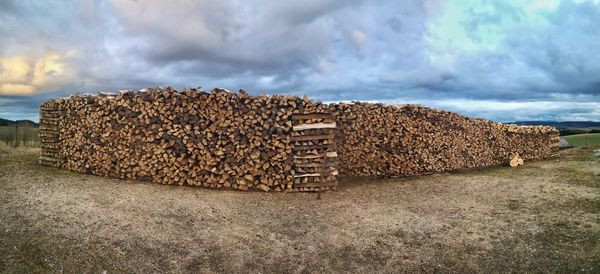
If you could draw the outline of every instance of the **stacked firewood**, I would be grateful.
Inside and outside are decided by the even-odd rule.
[[[465,168],[507,164],[515,154],[526,160],[547,158],[558,152],[558,132],[555,128],[542,126],[529,127],[501,124],[482,119],[469,118],[449,112],[412,105],[395,106],[389,105],[361,103],[331,104],[331,109],[337,117],[338,126],[337,145],[339,170],[342,175],[362,176],[381,175],[397,176],[430,173]]]
[[[41,155],[39,159],[39,162],[44,165],[58,167],[60,161],[59,157],[60,149],[59,126],[59,122],[62,115],[58,108],[59,104],[54,101],[49,101],[40,107],[40,121],[39,134],[41,145]]]
[[[558,150],[558,132],[553,127],[528,127],[500,124],[486,120],[469,118],[449,112],[412,105],[397,106],[362,103],[343,103],[326,105],[303,98],[291,96],[250,96],[243,91],[232,93],[218,88],[209,93],[194,89],[179,92],[169,87],[135,92],[104,93],[50,100],[41,105],[40,112],[40,136],[42,143],[41,163],[70,170],[111,177],[144,180],[161,183],[246,190],[255,189],[266,191],[318,191],[335,189],[338,175],[351,176],[391,175],[396,176],[428,173],[502,164],[522,164],[524,160],[548,158]]]
[[[337,154],[335,148],[335,140],[336,120],[335,116],[330,113],[322,112],[327,110],[323,108],[311,114],[298,114],[291,116],[294,121],[293,132],[291,139],[294,143],[294,156],[296,175],[295,173],[294,186],[300,191],[310,191],[333,190],[337,184],[336,175],[338,175],[337,166]]]
[[[249,96],[243,91],[233,93],[220,89],[215,89],[209,93],[194,89],[178,92],[172,88],[145,89],[140,92],[126,91],[113,94],[107,93],[91,96],[72,96],[67,99],[55,99],[41,105],[43,122],[45,109],[56,109],[61,115],[57,122],[60,138],[58,154],[59,166],[69,170],[119,178],[146,180],[160,183],[246,190],[255,189],[266,191],[309,191],[330,189],[335,186],[335,175],[327,173],[327,184],[322,186],[301,184],[296,172],[303,173],[306,167],[295,168],[296,150],[302,150],[304,155],[321,153],[322,149],[302,148],[308,141],[292,139],[295,123],[291,116],[327,111],[329,106],[303,98],[291,96]]]

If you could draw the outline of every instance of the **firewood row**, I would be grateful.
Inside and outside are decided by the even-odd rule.
[[[146,180],[159,183],[245,190],[282,191],[312,191],[335,190],[338,176],[403,176],[510,163],[518,154],[517,165],[525,160],[548,158],[558,151],[558,131],[551,127],[529,127],[501,124],[482,119],[473,119],[445,111],[431,109],[415,105],[396,106],[364,103],[343,103],[327,105],[304,98],[289,96],[250,96],[243,91],[233,93],[220,89],[213,90],[209,93],[196,89],[177,91],[169,87],[136,92],[128,91],[71,97],[46,101],[40,108],[40,137],[42,142],[41,163],[70,170],[115,178]]]
[[[305,166],[296,167],[296,162],[304,165],[309,161],[297,160],[295,156],[316,155],[322,152],[331,156],[334,131],[330,128],[324,129],[320,123],[332,117],[295,121],[291,116],[315,113],[327,113],[328,105],[293,96],[250,96],[242,90],[236,94],[219,88],[206,93],[198,89],[189,89],[179,92],[170,88],[160,88],[93,95],[74,95],[67,98],[50,100],[41,106],[41,124],[46,130],[41,135],[44,144],[40,161],[45,164],[79,172],[125,179],[146,180],[159,183],[245,190],[280,191],[310,191],[335,189],[337,173],[323,171],[323,178],[307,178],[309,173],[322,169]],[[329,134],[329,138],[314,140],[307,136]],[[335,168],[334,162],[327,162],[327,171]],[[308,128],[293,130],[300,125]],[[313,160],[318,163],[324,160]]]
[[[60,147],[58,122],[61,116],[61,112],[57,110],[56,105],[49,105],[40,109],[40,122],[39,133],[41,144],[41,154],[39,160],[42,165],[58,167],[60,161],[59,156]]]
[[[291,140],[292,140],[294,147],[293,151],[295,164],[294,187],[294,191],[317,191],[334,190],[337,185],[337,164],[335,148],[336,118],[330,113],[318,112],[293,115],[292,118],[294,122]],[[326,111],[326,109],[322,109],[319,111]]]
[[[402,105],[398,106],[364,103],[342,103],[329,105],[337,118],[338,126],[336,142],[337,146],[339,173],[345,176],[400,176],[449,171],[458,169],[507,164],[512,155],[518,155],[525,160],[549,158],[558,151],[558,132],[554,127],[539,126],[531,127],[502,124],[482,119],[473,119],[449,112],[413,105]]]

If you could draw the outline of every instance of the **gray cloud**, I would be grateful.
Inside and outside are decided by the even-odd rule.
[[[447,108],[471,115],[503,120],[513,118],[600,119],[592,104],[600,101],[599,56],[600,5],[589,1],[567,1],[541,6],[513,1],[381,1],[376,4],[366,1],[322,1],[312,0],[289,2],[253,1],[180,1],[177,5],[162,1],[95,0],[69,3],[58,1],[3,1],[0,5],[0,34],[3,38],[0,48],[0,81],[0,115],[36,116],[36,105],[44,98],[74,92],[141,88],[155,85],[221,87],[233,90],[244,88],[255,94],[262,92],[306,95],[326,101],[355,100],[371,100],[389,102],[417,102]],[[515,102],[556,102],[557,108],[546,108],[556,112],[527,110]],[[483,107],[495,104],[515,107],[512,111],[503,107],[487,110]],[[11,90],[15,94],[35,94],[23,97],[8,96]],[[16,62],[27,70],[14,70]],[[470,102],[464,107],[450,102]],[[582,102],[593,103],[582,108]]]

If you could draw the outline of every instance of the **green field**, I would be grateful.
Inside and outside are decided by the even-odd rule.
[[[595,133],[591,134],[581,134],[565,136],[563,137],[567,142],[573,146],[577,147],[596,146],[600,145],[600,133]]]
[[[15,138],[15,126],[0,126],[0,147],[8,145],[10,146],[19,145],[17,146],[38,147],[40,144],[38,134],[38,128],[28,127],[20,127],[16,130],[17,138]]]

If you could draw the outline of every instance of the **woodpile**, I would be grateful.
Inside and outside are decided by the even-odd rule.
[[[215,89],[209,93],[194,89],[179,92],[170,88],[158,89],[148,89],[142,92],[125,91],[114,94],[104,93],[93,96],[72,96],[68,98],[51,100],[41,105],[41,125],[47,129],[41,137],[44,144],[40,162],[74,171],[117,178],[147,180],[160,183],[246,190],[255,189],[266,191],[310,191],[334,189],[337,183],[336,176],[334,137],[333,116],[324,116],[329,110],[328,106],[302,98],[290,96],[249,96],[243,91],[233,93],[220,89]],[[50,160],[44,158],[52,153]]]
[[[445,111],[432,109],[415,105],[405,105],[399,106],[363,103],[342,103],[329,105],[337,117],[338,127],[337,143],[338,163],[341,174],[347,176],[370,176],[374,175],[399,176],[448,171],[456,169],[498,165],[504,165],[513,154],[527,160],[548,158],[558,151],[558,132],[555,128],[542,126],[530,127],[502,124],[482,119],[473,119]]]
[[[328,105],[293,96],[250,96],[243,91],[233,93],[220,89],[213,90],[209,93],[194,89],[179,92],[169,87],[135,92],[104,93],[50,100],[40,106],[40,138],[43,145],[40,160],[42,164],[90,174],[127,179],[146,180],[159,183],[245,190],[280,191],[318,191],[335,189],[338,175],[351,176],[370,176],[377,175],[400,176],[447,171],[457,169],[507,164],[514,166],[523,164],[523,160],[548,158],[558,151],[558,131],[551,127],[529,127],[501,124],[482,119],[473,119],[445,111],[431,109],[415,105],[396,106],[364,103],[341,103]]]
[[[336,175],[338,175],[337,166],[337,154],[335,148],[335,133],[336,125],[335,116],[330,113],[315,113],[311,114],[301,114],[293,115],[292,118],[294,120],[292,141],[294,141],[294,156],[296,171],[294,185],[301,188],[302,191],[317,191],[334,189],[337,184]]]
[[[41,144],[41,154],[39,160],[40,163],[47,166],[60,167],[60,147],[59,132],[60,130],[59,125],[59,121],[62,115],[58,109],[58,105],[55,101],[50,101],[41,106],[40,111],[40,118],[39,137]]]

